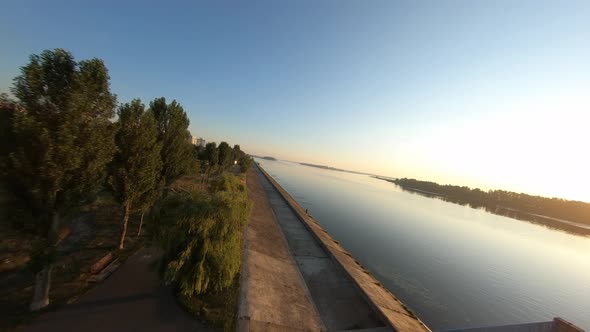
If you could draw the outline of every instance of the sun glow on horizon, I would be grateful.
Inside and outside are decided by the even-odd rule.
[[[407,177],[437,182],[443,184],[464,185],[485,190],[499,189],[543,196],[590,202],[590,177],[587,172],[590,168],[590,157],[586,152],[585,144],[590,141],[590,131],[586,128],[590,120],[590,98],[581,94],[573,98],[571,94],[567,97],[542,96],[500,103],[476,115],[450,119],[438,125],[426,125],[409,139],[399,143],[372,147],[358,153],[356,160],[340,155],[283,154],[275,156],[294,161],[307,162],[394,177]],[[378,154],[384,149],[391,151],[385,157]],[[267,155],[273,155],[272,151],[267,151]],[[399,139],[393,136],[391,140]]]
[[[501,189],[540,195],[590,202],[590,177],[588,173],[590,161],[586,145],[590,140],[590,132],[587,128],[589,121],[590,102],[588,97],[581,97],[574,99],[539,97],[534,102],[528,101],[513,104],[502,111],[492,112],[474,119],[457,120],[453,125],[433,129],[429,138],[425,136],[409,146],[411,150],[423,152],[422,161],[432,165],[431,176],[439,181],[452,180],[458,184],[477,186],[487,189]]]

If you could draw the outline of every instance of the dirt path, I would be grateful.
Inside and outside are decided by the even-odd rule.
[[[179,306],[170,290],[161,284],[156,271],[152,267],[159,257],[154,250],[145,248],[140,250],[132,256],[111,276],[105,281],[80,298],[76,303],[69,304],[60,310],[42,315],[30,325],[24,328],[24,331],[82,331],[87,332],[98,331],[209,331],[203,325],[194,319]]]

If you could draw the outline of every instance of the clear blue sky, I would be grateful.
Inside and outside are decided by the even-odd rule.
[[[442,182],[511,190],[590,201],[589,151],[590,129],[590,1],[442,1],[197,1],[152,3],[147,1],[3,1],[0,13],[0,91],[5,92],[30,54],[57,47],[69,49],[78,60],[95,56],[104,60],[110,71],[112,88],[121,103],[137,97],[146,102],[161,95],[181,102],[190,116],[192,134],[211,140],[238,143],[248,152],[396,176],[414,177]]]

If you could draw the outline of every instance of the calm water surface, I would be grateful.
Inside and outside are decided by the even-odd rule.
[[[256,159],[265,170],[270,174],[335,238],[380,281],[415,312],[433,330],[508,324],[550,320],[559,315],[590,332],[590,238],[550,229],[543,226],[504,217],[404,191],[394,184],[366,176],[319,169],[288,162]]]

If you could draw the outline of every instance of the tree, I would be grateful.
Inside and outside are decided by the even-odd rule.
[[[129,217],[133,208],[137,205],[145,209],[155,200],[162,169],[161,151],[163,147],[157,138],[158,130],[152,113],[145,112],[145,108],[140,100],[136,99],[121,106],[118,111],[118,129],[115,139],[118,149],[113,160],[109,182],[115,197],[123,205],[123,217],[119,242],[119,249],[123,249]]]
[[[12,127],[14,149],[5,160],[3,181],[8,191],[26,207],[28,215],[36,226],[40,241],[38,253],[34,255],[31,264],[36,276],[36,284],[30,310],[38,310],[48,305],[52,268],[58,242],[58,231],[62,224],[86,201],[93,198],[104,182],[107,164],[111,161],[115,147],[113,138],[114,127],[110,120],[114,114],[116,98],[110,91],[108,71],[101,60],[95,59],[76,62],[70,53],[61,49],[43,51],[40,55],[32,55],[28,64],[21,68],[21,74],[14,79],[13,92],[23,110],[14,113]]]
[[[220,167],[220,172],[222,172],[230,163],[232,159],[232,150],[228,143],[223,141],[219,144],[219,158],[218,163]]]
[[[193,148],[190,142],[191,136],[188,130],[189,120],[182,106],[174,100],[168,105],[165,98],[161,97],[151,102],[149,110],[153,115],[157,123],[158,133],[158,140],[162,143],[161,158],[163,163],[162,176],[167,187],[173,182],[181,176],[185,174],[190,170],[193,159]]]
[[[192,193],[181,192],[168,196],[155,214],[150,226],[149,239],[163,249],[164,274],[166,281],[177,284],[182,295],[186,297],[204,293],[210,290],[221,290],[231,285],[240,268],[241,256],[242,227],[247,220],[251,207],[245,188],[236,177],[230,174],[225,174],[212,186],[215,191],[212,195],[206,195],[199,191]]]
[[[243,156],[240,160],[239,164],[240,168],[240,171],[243,173],[247,172],[247,170],[251,167],[252,163],[252,158],[249,156]]]
[[[2,93],[0,96],[0,172],[0,176],[4,176],[10,158],[10,154],[15,151],[15,147],[14,143],[15,139],[13,128],[14,122],[14,118],[17,112],[22,111],[17,102],[9,98],[7,94]]]
[[[210,173],[215,166],[217,165],[219,158],[219,151],[217,147],[215,142],[211,142],[206,144],[205,151],[205,156],[208,164],[207,177],[207,181],[208,181]]]

